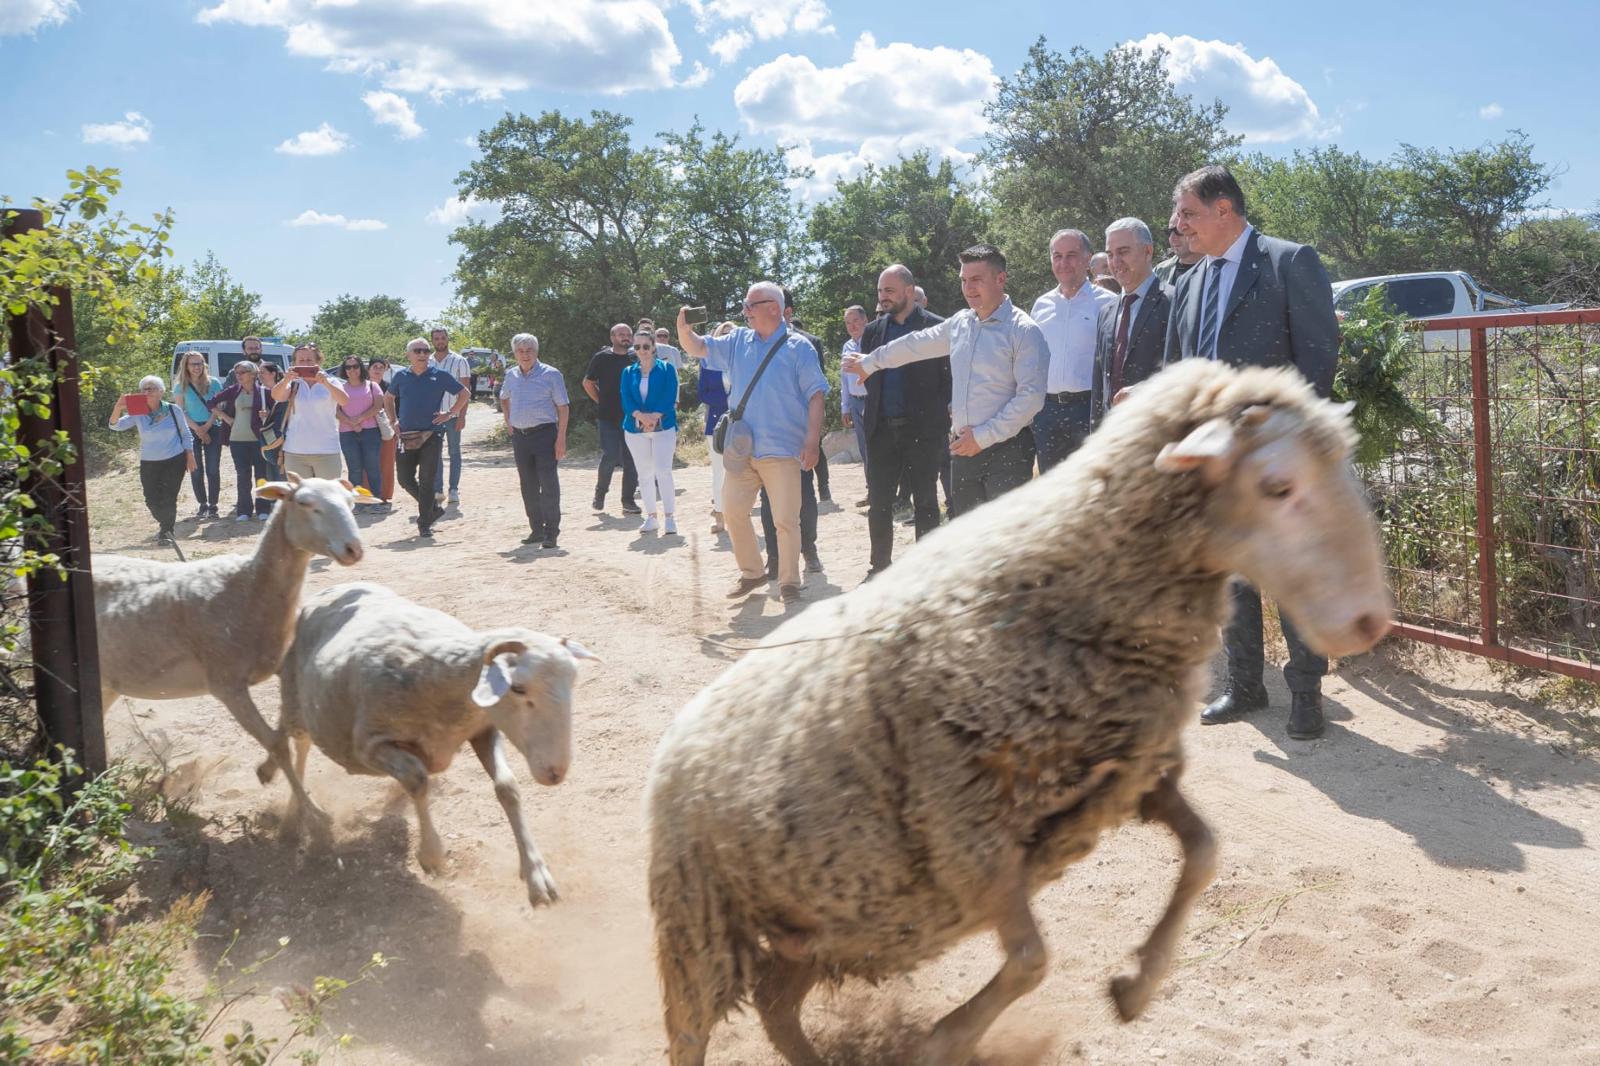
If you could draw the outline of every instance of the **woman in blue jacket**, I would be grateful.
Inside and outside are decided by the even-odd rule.
[[[626,442],[638,473],[644,519],[639,532],[650,533],[662,528],[666,534],[677,534],[672,464],[676,440],[676,406],[678,383],[676,371],[664,360],[657,360],[655,339],[647,332],[641,331],[634,337],[633,348],[637,361],[623,371],[620,384]],[[659,496],[665,525],[658,525],[656,513]]]

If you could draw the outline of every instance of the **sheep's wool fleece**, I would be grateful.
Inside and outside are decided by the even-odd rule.
[[[1102,830],[1128,820],[1161,775],[1181,768],[1180,731],[1191,718],[1226,615],[1225,575],[1207,571],[1198,558],[1207,493],[1197,475],[1156,471],[1157,453],[1205,421],[1261,401],[1302,413],[1307,431],[1343,445],[1351,434],[1341,418],[1292,372],[1232,369],[1193,360],[1164,371],[1121,405],[1070,461],[918,542],[886,576],[785,623],[693,699],[672,723],[658,751],[650,782],[651,888],[660,956],[716,1015],[748,995],[758,960],[776,940],[798,938],[834,976],[878,977],[906,971],[990,921],[992,873],[1021,849],[1033,892],[1092,850]]]

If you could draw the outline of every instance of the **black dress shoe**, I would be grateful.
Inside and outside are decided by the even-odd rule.
[[[557,538],[551,537],[543,541],[542,547],[547,550],[554,550],[558,548],[558,543]]]
[[[1268,706],[1265,689],[1256,690],[1244,689],[1236,690],[1230,687],[1221,696],[1206,707],[1200,716],[1201,724],[1206,725],[1223,724],[1238,721]]]
[[[1292,697],[1292,705],[1287,727],[1287,733],[1291,738],[1305,740],[1314,739],[1323,736],[1325,721],[1322,709],[1320,692],[1293,692]]]
[[[823,565],[817,552],[814,550],[804,554],[805,567],[804,568],[806,572],[817,573],[823,572]]]
[[[534,532],[531,532],[521,540],[523,544],[533,544],[541,541],[544,539],[542,534]]]

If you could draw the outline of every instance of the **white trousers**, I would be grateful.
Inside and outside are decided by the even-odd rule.
[[[723,511],[723,485],[725,477],[724,457],[713,448],[708,448],[712,473],[712,511],[720,513]]]
[[[665,515],[673,515],[675,508],[675,489],[672,472],[672,465],[677,434],[675,428],[645,433],[625,432],[625,439],[637,471],[643,512],[646,517],[656,515],[658,497]]]

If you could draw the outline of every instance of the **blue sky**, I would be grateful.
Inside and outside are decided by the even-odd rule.
[[[701,119],[762,145],[785,144],[819,176],[796,196],[816,196],[831,177],[922,147],[963,161],[981,145],[981,107],[996,78],[1013,74],[1038,35],[1060,51],[1079,44],[1097,53],[1119,42],[1166,43],[1180,87],[1231,106],[1230,125],[1263,151],[1284,152],[1330,142],[1380,158],[1404,142],[1453,148],[1476,145],[1520,127],[1560,175],[1548,198],[1554,207],[1587,211],[1600,208],[1600,118],[1588,103],[1593,3],[1289,5],[1284,3],[1084,5],[996,0],[981,4],[874,5],[820,0],[0,0],[1,103],[9,125],[0,189],[17,200],[62,189],[64,170],[88,163],[121,167],[126,184],[119,206],[138,216],[170,204],[180,219],[173,241],[182,262],[212,251],[291,328],[303,326],[319,303],[343,292],[399,295],[423,318],[449,303],[455,177],[474,155],[469,138],[508,111],[613,109],[632,118],[641,137]]]

